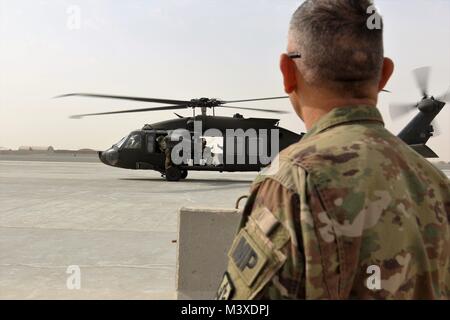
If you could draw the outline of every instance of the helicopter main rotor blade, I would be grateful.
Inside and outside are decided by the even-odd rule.
[[[431,71],[431,67],[423,67],[413,70],[413,73],[415,77],[417,85],[421,92],[422,96],[428,96],[428,91],[429,79]]]
[[[273,113],[280,114],[285,114],[290,113],[287,111],[271,109],[257,108],[242,107],[238,107],[223,105],[220,106],[220,108],[239,109],[256,111]]]
[[[417,104],[411,103],[405,103],[401,104],[395,103],[389,105],[389,111],[390,115],[393,120],[400,118],[400,117],[409,113],[417,108]]]
[[[60,98],[76,96],[81,97],[103,98],[112,99],[126,100],[135,101],[145,102],[162,103],[166,103],[180,105],[184,105],[189,103],[190,101],[179,100],[163,99],[156,98],[134,97],[129,96],[107,95],[99,94],[83,93],[69,93],[71,94],[66,94],[54,97],[56,98]]]
[[[249,99],[242,100],[226,101],[222,101],[223,104],[234,103],[248,102],[257,101],[274,100],[279,99],[283,99],[290,98],[287,96],[284,96],[280,97],[271,97],[267,98]]]
[[[135,113],[142,112],[155,111],[170,110],[174,110],[188,108],[188,106],[186,105],[177,105],[173,106],[168,106],[149,108],[135,109],[116,111],[97,113],[83,114],[70,116],[71,119],[80,119],[84,117],[91,116],[109,115],[114,114]]]
[[[274,100],[281,99],[286,99],[290,97],[288,96],[281,96],[279,97],[259,98],[255,99],[233,100],[235,101],[222,101],[222,104],[235,103],[249,102],[258,101]],[[382,92],[385,92],[390,93],[390,91],[385,89],[382,90]]]

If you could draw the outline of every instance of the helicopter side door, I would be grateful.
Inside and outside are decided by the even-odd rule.
[[[139,164],[139,169],[150,169],[159,171],[164,169],[164,164],[165,156],[162,152],[156,140],[158,136],[156,132],[151,131],[143,133],[145,136],[144,151],[140,160]]]

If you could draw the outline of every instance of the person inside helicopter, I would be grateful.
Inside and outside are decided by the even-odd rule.
[[[171,155],[171,149],[170,137],[161,135],[162,136],[157,137],[156,141],[158,142],[159,150],[160,148],[161,152],[165,154],[165,170],[166,170],[172,166]]]
[[[134,134],[130,136],[125,145],[125,148],[128,149],[139,149],[141,148],[142,138],[140,134]]]

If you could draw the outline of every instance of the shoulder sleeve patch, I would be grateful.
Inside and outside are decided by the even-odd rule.
[[[230,300],[233,296],[235,289],[234,285],[227,271],[225,273],[219,287],[215,300]]]
[[[266,264],[268,259],[266,255],[249,235],[244,228],[239,234],[230,251],[229,256],[231,262],[247,286],[251,286]]]
[[[235,289],[231,295],[221,295],[232,299],[241,300],[253,299],[276,274],[286,261],[286,257],[261,230],[254,222],[252,226],[248,226],[241,230],[235,239],[228,254],[229,259],[228,272],[228,279],[223,280],[224,291],[226,286],[225,283],[230,283]],[[273,233],[272,237],[277,235],[279,232],[286,233],[279,227]]]

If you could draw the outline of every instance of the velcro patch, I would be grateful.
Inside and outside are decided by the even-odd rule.
[[[232,297],[234,293],[235,289],[234,285],[227,271],[225,273],[222,280],[217,292],[215,300],[230,300]]]
[[[255,213],[255,217],[256,223],[266,236],[269,236],[272,232],[278,225],[279,221],[268,208],[264,207],[263,207]]]

